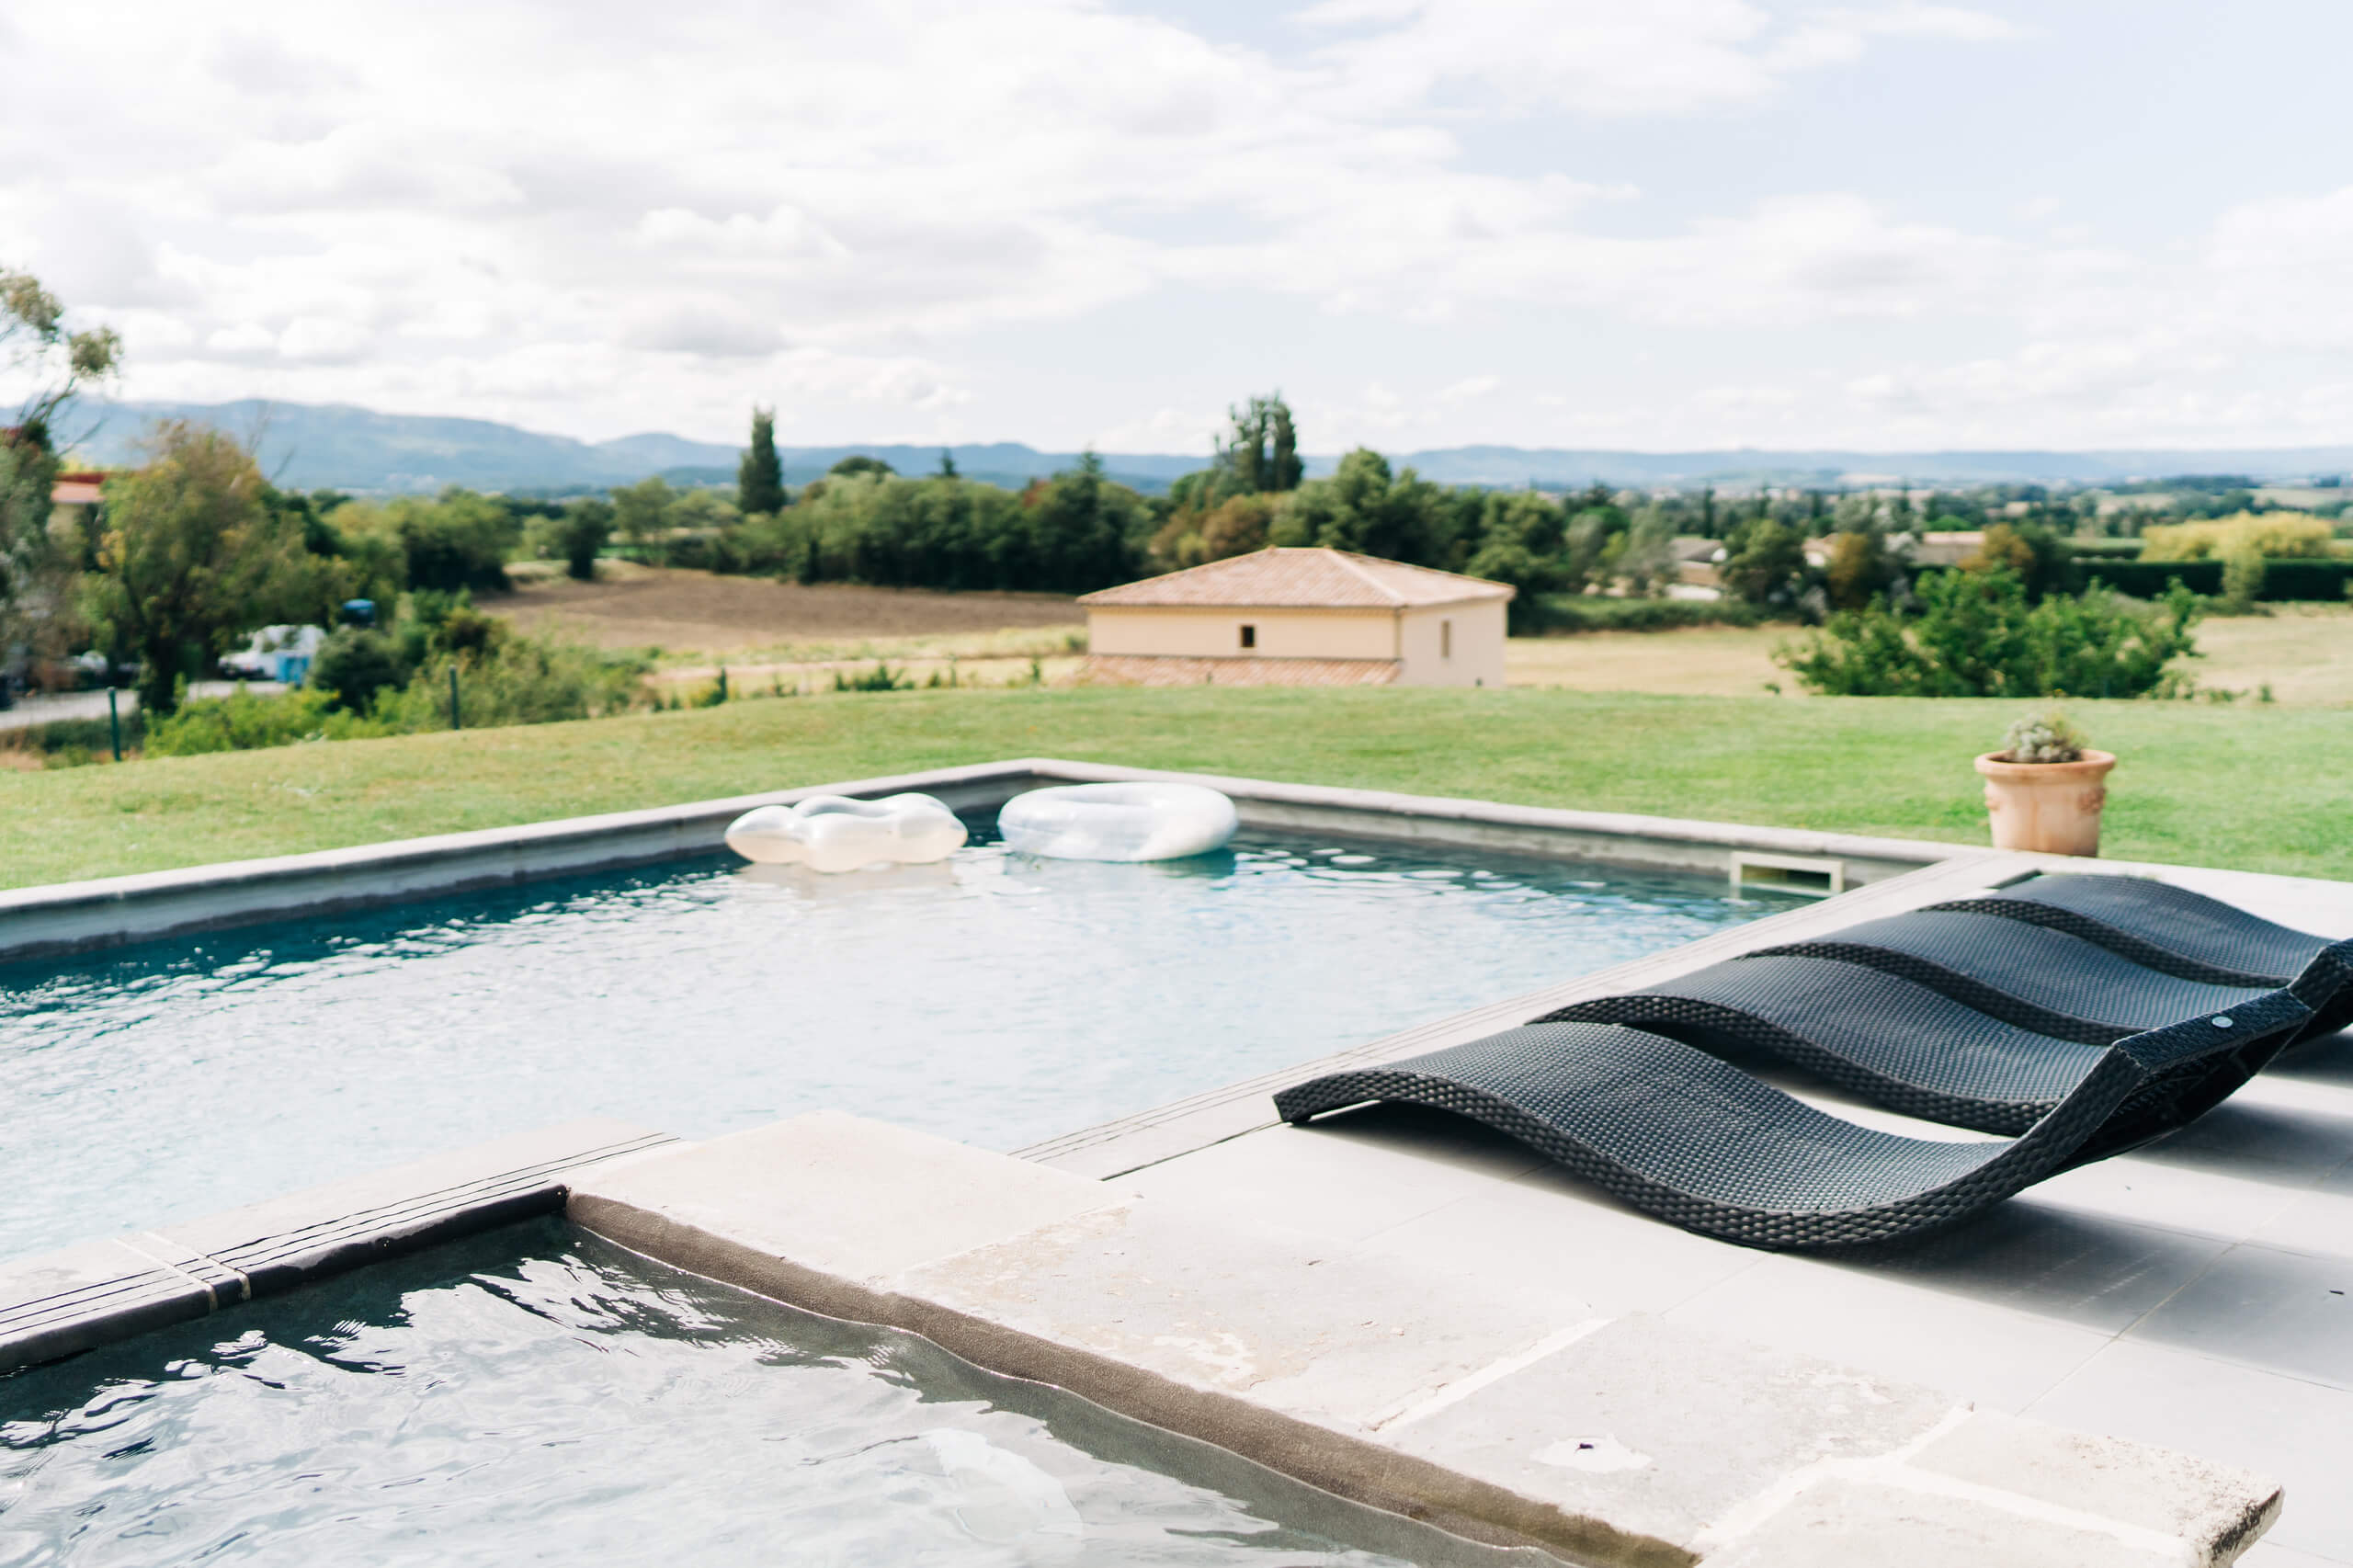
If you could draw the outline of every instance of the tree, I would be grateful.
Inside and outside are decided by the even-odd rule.
[[[737,504],[742,512],[775,514],[786,506],[782,468],[774,443],[774,410],[755,407],[752,415],[750,443],[739,464]]]
[[[552,528],[551,537],[565,560],[567,575],[578,581],[594,581],[597,557],[614,528],[615,509],[609,502],[586,496],[568,503]]]
[[[263,474],[244,445],[218,431],[175,421],[160,424],[148,439],[148,462],[129,477],[112,482],[97,572],[85,579],[86,610],[118,651],[131,652],[141,661],[138,688],[143,710],[154,716],[176,708],[178,683],[245,634],[265,624],[322,620],[342,594],[344,579],[335,562],[305,551],[299,523],[265,506]]]
[[[1362,447],[1344,456],[1333,476],[1302,483],[1273,529],[1273,543],[1335,548],[1407,562],[1449,568],[1456,562],[1455,545],[1465,519],[1448,505],[1447,494],[1409,469],[1393,474],[1385,458]]]
[[[1231,438],[1218,443],[1212,469],[1223,477],[1220,488],[1224,494],[1281,493],[1299,488],[1304,469],[1296,450],[1296,434],[1292,415],[1279,392],[1269,396],[1252,396],[1244,406],[1230,408]]]
[[[1296,435],[1292,415],[1278,391],[1268,402],[1267,409],[1269,445],[1269,489],[1278,493],[1295,490],[1303,479],[1303,463],[1298,455]]]
[[[1028,514],[1031,582],[1037,588],[1053,592],[1082,593],[1118,583],[1134,574],[1134,540],[1151,516],[1135,492],[1106,479],[1101,459],[1090,450],[1083,453],[1079,464],[1023,494]]]
[[[642,562],[649,560],[667,523],[667,513],[676,493],[659,475],[653,475],[633,485],[615,488],[610,494],[618,528]]]
[[[2069,592],[2077,585],[2072,547],[2052,528],[2035,522],[1996,523],[1986,528],[1979,548],[1957,564],[1963,573],[1982,574],[2000,568],[2018,575],[2030,599],[2038,600],[2049,594]]]
[[[939,462],[935,477],[947,480],[956,479],[961,477],[950,449],[943,448],[940,452]]]
[[[1792,611],[1800,608],[1811,585],[1811,571],[1805,557],[1803,535],[1770,517],[1746,521],[1734,529],[1726,543],[1727,558],[1718,574],[1725,590],[1735,597],[1758,608]]]
[[[848,477],[866,476],[891,477],[895,475],[895,470],[886,461],[868,455],[853,454],[837,460],[827,472],[832,475]]]
[[[0,647],[27,643],[41,653],[58,653],[72,582],[81,562],[49,533],[51,498],[58,471],[54,424],[80,390],[113,376],[120,358],[120,341],[110,326],[69,333],[63,325],[64,306],[29,273],[0,268],[0,350],[11,373],[31,384],[12,426],[0,431]]]
[[[54,450],[53,426],[56,416],[85,384],[103,381],[116,372],[120,358],[120,339],[111,326],[68,333],[63,326],[64,305],[30,273],[0,269],[0,344],[13,370],[36,383],[18,411],[12,440]]]

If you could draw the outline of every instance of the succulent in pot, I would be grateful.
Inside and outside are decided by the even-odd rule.
[[[1975,769],[1983,777],[1994,842],[1997,848],[2080,856],[2097,856],[2106,793],[2105,778],[2117,763],[2114,755],[2091,748],[2063,712],[2046,709],[2025,715],[2009,727],[2004,748],[1977,756]]]

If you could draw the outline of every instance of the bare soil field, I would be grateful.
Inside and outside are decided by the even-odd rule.
[[[930,592],[832,585],[810,585],[608,561],[595,583],[574,582],[541,562],[513,569],[517,592],[483,597],[480,608],[511,620],[521,630],[614,649],[654,647],[667,652],[717,654],[819,644],[856,644],[869,641],[966,637],[1014,629],[1081,627],[1085,614],[1070,597],[1049,595]]]

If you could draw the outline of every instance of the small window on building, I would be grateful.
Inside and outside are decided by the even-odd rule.
[[[1239,629],[1239,646],[1245,649],[1251,649],[1256,647],[1256,626],[1251,624],[1242,624]]]
[[[1442,619],[1440,625],[1440,652],[1442,659],[1451,659],[1451,619]]]

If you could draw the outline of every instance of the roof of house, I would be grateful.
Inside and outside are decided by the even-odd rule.
[[[1408,608],[1512,597],[1517,590],[1506,584],[1324,548],[1269,548],[1086,595],[1078,602],[1092,607]]]

